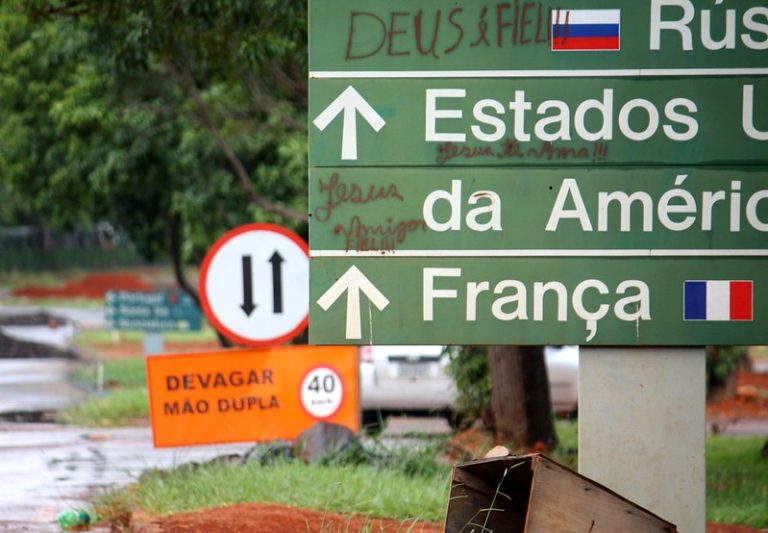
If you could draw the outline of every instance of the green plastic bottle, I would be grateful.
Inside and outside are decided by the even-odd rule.
[[[91,521],[91,517],[89,513],[83,509],[66,510],[58,515],[57,521],[62,530],[67,531],[82,531],[90,527]]]

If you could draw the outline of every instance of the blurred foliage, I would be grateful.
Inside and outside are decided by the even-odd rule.
[[[735,373],[738,369],[744,365],[747,357],[747,348],[744,346],[709,346],[707,349],[707,359],[706,366],[708,390],[713,387],[725,384],[729,377]]]
[[[447,369],[448,373],[454,380],[457,390],[456,409],[460,418],[466,420],[480,419],[491,406],[491,382],[487,356],[487,346],[479,346],[469,345],[447,350],[449,361]]]
[[[486,346],[465,346],[458,350],[448,350],[449,358],[448,372],[455,381],[458,391],[456,407],[462,418],[471,420],[482,417],[490,406],[491,385]],[[707,350],[706,366],[708,391],[715,387],[722,386],[745,363],[747,356],[747,349],[743,346],[724,346],[720,347],[710,346]]]
[[[211,242],[234,226],[253,221],[272,221],[306,234],[303,216],[306,211],[306,2],[291,0],[173,2],[150,0],[106,3],[99,0],[9,0],[0,4],[0,107],[0,190],[14,200],[15,205],[53,227],[70,227],[106,219],[121,227],[146,259],[168,256],[171,220],[181,220],[184,260],[198,264]],[[226,145],[245,168],[253,190],[269,204],[285,207],[289,216],[272,213],[250,200],[221,144]],[[5,221],[14,218],[7,208],[0,213]]]

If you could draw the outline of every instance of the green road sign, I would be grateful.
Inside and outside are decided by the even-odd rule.
[[[310,77],[349,76],[350,71],[368,79],[382,72],[400,72],[402,76],[429,77],[435,71],[484,72],[496,76],[595,76],[596,69],[613,71],[605,75],[648,76],[669,75],[730,75],[752,69],[758,74],[766,74],[765,51],[768,47],[768,7],[763,0],[744,0],[725,2],[701,2],[694,0],[582,0],[567,2],[541,1],[512,1],[506,2],[435,0],[429,2],[365,0],[312,0],[309,5],[310,29]]]
[[[130,329],[150,331],[201,330],[201,312],[189,295],[176,291],[156,291],[152,292],[126,291],[108,291],[105,295],[105,309],[106,327],[112,329]]]
[[[586,253],[594,257],[613,256],[740,256],[768,255],[768,168],[743,167],[736,170],[714,167],[576,169],[562,168],[336,168],[312,168],[310,174],[310,231],[313,256],[378,256],[388,258],[418,255],[423,250],[447,256],[499,257],[552,256]]]
[[[310,80],[310,166],[364,165],[383,166],[576,166],[768,163],[768,78],[731,77],[688,80],[673,78],[635,80],[623,78],[533,79],[400,79]]]
[[[397,344],[405,341],[418,344],[562,344],[605,345],[768,344],[768,330],[764,326],[768,312],[768,258],[676,258],[672,259],[618,258],[494,258],[419,257],[394,260],[371,258],[313,258],[312,263],[310,342],[321,344]]]
[[[700,3],[693,0],[574,0],[565,7],[555,2],[480,2],[382,0],[310,1],[309,135],[310,195],[310,341],[317,343],[412,343],[681,345],[765,343],[766,279],[763,275],[768,257],[768,4],[763,0]]]

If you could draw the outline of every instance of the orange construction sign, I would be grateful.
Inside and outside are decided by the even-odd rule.
[[[214,352],[147,356],[147,379],[154,447],[166,447],[238,442],[256,442],[282,439],[291,440],[320,420],[344,425],[354,432],[359,431],[359,397],[357,348],[353,346],[286,346],[266,349],[230,350]]]

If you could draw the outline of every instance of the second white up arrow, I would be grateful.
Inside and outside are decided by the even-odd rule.
[[[370,281],[357,267],[353,265],[317,300],[319,306],[326,311],[338,300],[345,291],[347,292],[346,339],[361,339],[361,317],[360,294],[361,290],[368,297],[370,301],[379,311],[383,311],[388,305],[389,301]]]

